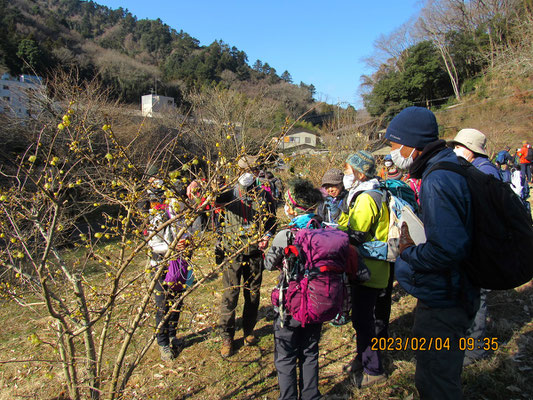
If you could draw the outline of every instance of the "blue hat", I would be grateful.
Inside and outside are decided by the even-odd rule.
[[[421,107],[411,106],[403,110],[391,120],[387,128],[385,137],[390,141],[414,148],[422,149],[428,144],[438,140],[438,126],[435,116],[431,110]]]
[[[386,154],[388,155],[385,155],[384,159],[385,161],[390,160],[392,161],[392,156],[390,154]]]
[[[373,157],[368,151],[361,150],[350,156],[346,159],[346,163],[348,164],[356,170],[362,173],[367,177],[371,178],[375,176],[375,161]]]

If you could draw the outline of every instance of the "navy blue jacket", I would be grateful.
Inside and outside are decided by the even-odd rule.
[[[472,312],[479,296],[479,289],[473,287],[460,269],[461,261],[470,253],[473,228],[473,219],[470,193],[465,178],[455,172],[439,169],[428,175],[427,171],[437,162],[444,161],[459,163],[455,154],[450,148],[445,148],[429,159],[423,174],[420,195],[422,218],[427,239],[425,243],[410,247],[403,251],[396,261],[395,268],[397,280],[406,291],[430,307],[443,308],[462,306]]]
[[[502,180],[502,177],[500,173],[500,169],[493,164],[487,157],[479,156],[474,159],[472,163],[477,169],[484,173],[489,175],[493,175],[496,179],[501,180]]]

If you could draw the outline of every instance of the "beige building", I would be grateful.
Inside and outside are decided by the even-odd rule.
[[[311,132],[300,130],[302,131],[295,131],[288,134],[280,141],[279,146],[280,150],[292,149],[298,147],[302,147],[315,148],[317,145],[317,135]]]

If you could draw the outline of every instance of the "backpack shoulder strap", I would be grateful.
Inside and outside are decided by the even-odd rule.
[[[464,168],[460,165],[452,162],[446,161],[441,161],[443,162],[438,162],[435,164],[427,171],[426,176],[430,174],[432,172],[436,170],[442,169],[454,172],[463,176],[466,177],[466,172]]]
[[[382,212],[381,211],[382,204],[384,200],[388,200],[388,195],[387,197],[386,189],[371,189],[364,192],[362,193],[365,193],[369,195],[374,201],[375,202],[378,209],[378,213]]]
[[[320,220],[316,218],[311,218],[308,222],[306,226],[306,229],[318,229],[322,228],[322,224]]]

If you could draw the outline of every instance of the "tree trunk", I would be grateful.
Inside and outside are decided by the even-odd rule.
[[[446,49],[444,45],[437,43],[437,47],[438,47],[445,65],[447,72],[449,76],[456,99],[459,100],[461,99],[460,94],[457,74],[454,63]]]

